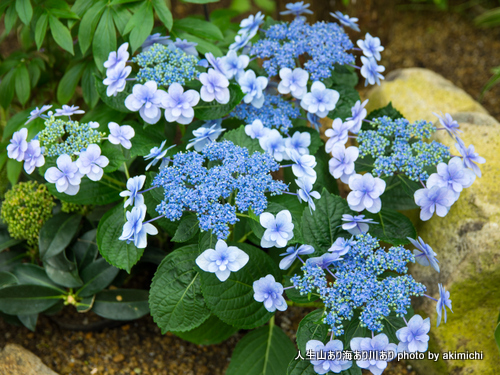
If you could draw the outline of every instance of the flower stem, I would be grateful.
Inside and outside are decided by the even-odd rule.
[[[124,169],[124,170],[127,180],[130,179],[130,176],[126,162],[123,163]]]
[[[120,181],[108,176],[109,175],[104,174],[102,178],[117,185],[124,187],[126,187],[126,184]]]
[[[240,243],[245,242],[249,235],[253,233],[253,231],[249,231],[249,232],[242,236],[237,242]]]

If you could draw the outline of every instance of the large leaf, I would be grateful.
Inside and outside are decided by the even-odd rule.
[[[305,243],[312,245],[318,253],[324,253],[329,249],[341,231],[342,219],[342,214],[350,212],[346,201],[340,197],[329,193],[324,189],[321,194],[321,198],[316,203],[316,210],[311,212],[305,209],[302,218],[302,225],[303,235]]]
[[[19,320],[23,323],[24,326],[33,332],[35,332],[37,320],[38,318],[38,314],[30,314],[26,315],[18,315]]]
[[[123,231],[123,226],[126,222],[125,211],[122,205],[117,205],[111,210],[107,212],[99,222],[97,234],[97,244],[100,252],[107,262],[116,267],[125,270],[130,273],[132,266],[136,264],[142,256],[144,249],[140,249],[135,246],[133,242],[128,243],[119,239]]]
[[[264,151],[260,146],[259,141],[248,136],[245,132],[245,126],[243,125],[238,128],[227,132],[223,135],[222,139],[232,141],[236,145],[247,148],[251,156],[255,152],[259,152],[263,153]]]
[[[226,104],[221,104],[214,100],[209,103],[202,101],[196,106],[194,107],[195,113],[195,117],[201,120],[214,120],[222,118],[229,114],[242,100],[245,95],[237,84],[231,83],[229,86],[230,96],[230,101]]]
[[[270,324],[248,333],[243,339],[239,341],[233,352],[230,364],[225,375],[238,375],[242,374],[249,375],[282,375],[286,373],[289,362],[295,357],[296,353],[295,347],[290,340],[280,328],[274,324]]]
[[[306,345],[309,340],[318,340],[324,342],[328,335],[330,329],[327,325],[323,323],[323,319],[324,310],[319,309],[310,313],[303,318],[299,324],[297,332],[297,344],[300,351],[305,357],[306,351]]]
[[[168,8],[163,0],[152,0],[152,4],[160,20],[170,32],[171,28],[172,30],[173,22],[173,17],[171,12]]]
[[[344,327],[344,333],[340,338],[343,342],[345,351],[349,347],[350,349],[350,342],[352,338],[357,337],[368,337],[370,332],[366,326],[362,326],[359,317],[359,311],[355,311],[353,316],[350,321],[345,321],[345,319],[343,323]]]
[[[202,38],[219,40],[223,40],[223,35],[219,28],[211,23],[206,21],[194,18],[183,18],[185,19],[174,20],[174,30],[181,30],[191,34]]]
[[[61,293],[57,290],[48,287],[37,285],[15,285],[0,289],[0,311],[1,311],[7,314],[18,315],[26,314],[28,312],[34,314],[41,312],[56,304],[61,297]]]
[[[314,366],[312,365],[310,361],[297,358],[299,359],[294,359],[289,363],[286,374],[289,375],[314,375],[318,374],[314,371]]]
[[[92,309],[93,312],[102,317],[114,320],[130,320],[137,319],[149,313],[148,298],[148,291],[136,289],[113,289],[103,291],[97,294],[94,301]]]
[[[370,225],[370,233],[381,241],[394,245],[403,245],[411,242],[406,238],[416,238],[417,233],[411,221],[404,215],[394,210],[382,209],[378,214],[367,214],[366,216],[374,219],[374,221],[380,224],[376,224]]]
[[[35,33],[35,40],[37,47],[39,51],[45,38],[48,25],[48,17],[47,13],[43,13],[38,19],[36,24]]]
[[[17,277],[19,285],[38,285],[51,288],[57,290],[61,293],[64,293],[64,290],[55,284],[47,275],[45,270],[41,267],[33,264],[26,263],[16,266],[13,270],[13,274]]]
[[[63,251],[57,255],[44,260],[44,267],[49,278],[56,283],[68,288],[74,288],[82,286],[83,283],[78,273],[78,268],[72,252],[69,252],[70,259],[68,259],[65,251]]]
[[[105,8],[106,4],[106,0],[101,0],[90,7],[85,13],[79,25],[78,38],[79,43],[82,53],[86,52],[90,46],[98,23]]]
[[[47,221],[40,230],[39,241],[39,249],[41,258],[45,260],[62,252],[70,243],[77,231],[81,219],[81,215],[63,213],[59,213]]]
[[[79,296],[84,297],[92,296],[106,288],[114,279],[118,273],[119,269],[108,264],[105,259],[101,258],[82,269],[81,278],[85,284],[78,292]]]
[[[15,80],[15,87],[17,96],[23,107],[29,98],[31,90],[29,73],[26,65],[22,64],[16,69]]]
[[[122,199],[118,194],[122,191],[126,189],[122,186],[118,186],[103,179],[95,182],[85,177],[81,181],[79,192],[75,195],[68,195],[64,193],[59,193],[56,189],[54,184],[47,184],[50,193],[61,200],[66,202],[84,205],[105,205],[116,201]]]
[[[154,18],[152,4],[147,0],[137,11],[130,19],[125,28],[124,33],[127,33],[128,28],[131,27],[129,38],[131,49],[134,53],[143,43],[149,35],[150,35],[154,25]]]
[[[386,179],[386,185],[391,188],[381,196],[382,207],[397,210],[408,210],[420,207],[415,202],[414,195],[415,191],[423,187],[420,183],[413,181],[402,175],[395,175]]]
[[[60,20],[51,14],[49,17],[49,23],[52,35],[57,44],[67,51],[73,55],[74,54],[73,47],[73,41],[69,29],[65,26],[63,24]]]
[[[210,311],[207,307],[201,293],[201,283],[199,271],[194,269],[196,259],[199,253],[197,245],[190,245],[178,249],[167,255],[158,268],[156,272],[151,285],[149,302],[151,314],[163,333],[170,331],[188,331],[202,324],[210,315]]]
[[[116,50],[116,32],[113,21],[111,9],[107,6],[98,24],[92,44],[94,59],[97,67],[100,71],[104,71],[103,63],[107,60],[109,53]]]
[[[4,271],[0,272],[0,288],[11,285],[16,285],[18,284],[18,280],[16,276],[13,274],[9,272],[2,272]]]
[[[15,7],[19,17],[21,20],[25,25],[29,25],[30,22],[33,15],[33,9],[30,0],[15,0]]]
[[[184,340],[191,342],[198,345],[206,345],[217,344],[224,341],[238,331],[238,329],[223,322],[214,315],[211,315],[206,321],[199,326],[187,332],[172,332],[177,336]]]
[[[216,315],[223,321],[236,327],[248,329],[257,327],[269,320],[273,314],[266,310],[263,304],[254,300],[253,282],[269,274],[273,275],[276,279],[279,274],[279,270],[276,265],[266,253],[256,247],[242,243],[231,243],[232,246],[236,246],[247,253],[249,256],[249,261],[243,268],[236,272],[232,272],[228,279],[222,283],[215,274],[201,271],[202,281],[202,290],[207,304],[215,315]]]

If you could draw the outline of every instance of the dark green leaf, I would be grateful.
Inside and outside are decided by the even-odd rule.
[[[224,323],[214,315],[211,315],[206,321],[199,326],[187,332],[172,332],[177,336],[184,340],[191,342],[198,345],[209,345],[221,343],[238,331],[238,329]]]
[[[57,100],[61,103],[66,103],[70,101],[74,94],[77,86],[83,74],[86,65],[84,62],[80,62],[72,67],[64,74],[59,83],[57,90]]]
[[[17,160],[13,159],[9,159],[7,162],[7,178],[11,185],[15,185],[19,179],[23,165],[22,162],[17,162]]]
[[[230,243],[230,245],[238,247],[249,255],[249,260],[247,264],[237,272],[232,272],[228,279],[222,283],[215,274],[201,271],[202,281],[202,290],[207,304],[215,315],[225,322],[239,328],[249,329],[257,327],[268,321],[273,314],[266,310],[263,304],[255,301],[253,297],[254,293],[253,286],[253,282],[271,273],[277,280],[280,273],[276,265],[269,256],[263,251],[253,246],[242,243]]]
[[[117,29],[120,35],[124,35],[125,28],[130,19],[132,15],[126,7],[127,6],[122,6],[118,7],[112,7],[112,13],[114,22]]]
[[[23,107],[29,98],[31,89],[29,73],[26,65],[22,64],[17,68],[15,76],[15,83],[16,93],[19,100]]]
[[[289,363],[286,375],[314,375],[318,374],[314,371],[314,366],[312,365],[310,361],[306,360],[299,359],[296,360],[294,359]]]
[[[132,320],[137,319],[149,313],[148,298],[148,291],[136,289],[114,289],[103,291],[97,294],[92,309],[93,312],[102,317],[114,320]]]
[[[16,285],[0,289],[0,311],[13,315],[25,314],[29,311],[31,314],[35,314],[44,311],[57,303],[62,293],[52,288],[38,285]]]
[[[56,283],[68,288],[74,288],[82,286],[83,283],[78,273],[78,267],[74,259],[73,252],[69,254],[71,260],[68,259],[65,251],[44,260],[44,267],[49,278]]]
[[[106,8],[99,22],[93,39],[94,41],[92,45],[95,63],[97,67],[100,71],[104,71],[103,63],[107,60],[110,52],[115,51],[117,46],[116,37],[116,31],[114,26],[112,14],[110,8]]]
[[[126,97],[130,94],[132,89],[130,86],[126,87],[124,91],[120,92],[115,96],[108,97],[106,92],[107,86],[103,84],[102,80],[96,77],[95,82],[97,91],[102,101],[107,105],[113,109],[117,111],[126,113],[130,113],[130,112],[125,105],[125,101]]]
[[[374,219],[374,221],[380,223],[378,224],[370,225],[370,233],[381,241],[394,245],[403,245],[411,242],[406,237],[416,238],[417,234],[412,222],[404,215],[396,211],[382,208],[380,212],[376,214],[367,213],[366,216]]]
[[[15,7],[19,17],[21,20],[25,25],[29,25],[30,22],[33,15],[33,9],[30,0],[16,0]]]
[[[78,292],[79,296],[86,297],[96,294],[106,288],[114,279],[118,273],[119,269],[108,264],[105,259],[102,258],[90,264],[82,270],[81,275],[84,285]]]
[[[48,24],[48,17],[47,13],[43,13],[39,18],[36,24],[35,33],[35,40],[37,47],[39,51],[45,38],[46,33]]]
[[[353,316],[350,321],[343,321],[344,329],[344,333],[341,339],[344,344],[344,349],[350,348],[350,342],[352,338],[357,337],[368,337],[370,331],[365,327],[361,326],[361,322],[359,318],[359,311],[355,311]]]
[[[201,38],[220,40],[224,38],[221,31],[216,26],[209,22],[202,20],[194,18],[183,18],[185,19],[174,20],[174,31],[181,30]]]
[[[149,35],[150,35],[154,25],[154,19],[153,10],[150,2],[144,2],[142,6],[138,10],[130,19],[125,29],[125,33],[126,33],[128,25],[133,24],[133,27],[130,33],[129,39],[132,53],[136,51],[144,42]]]
[[[33,332],[35,332],[38,316],[38,314],[30,314],[28,315],[18,315],[19,320],[23,323],[24,326]]]
[[[126,161],[130,159],[130,152],[126,149],[119,145],[115,145],[108,141],[106,141],[101,144],[102,155],[106,156],[109,160],[109,164],[104,169],[105,173],[113,172],[120,168]]]
[[[61,294],[65,291],[58,286],[47,276],[46,272],[43,268],[36,265],[25,263],[27,264],[20,264],[15,267],[12,272],[18,279],[19,285],[38,285],[46,287],[52,288],[59,291]]]
[[[96,67],[94,62],[88,62],[86,66],[82,76],[82,81],[81,83],[83,99],[88,106],[92,108],[96,105],[99,100],[99,94],[97,91],[96,84],[95,79],[96,81],[95,75],[98,71]]]
[[[173,19],[172,15],[170,11],[166,5],[165,1],[161,0],[152,0],[152,4],[160,20],[169,31],[172,29],[173,23]]]
[[[51,29],[51,33],[53,37],[57,44],[70,53],[74,56],[73,42],[71,34],[68,28],[60,21],[54,16],[50,14],[49,19],[49,24]]]
[[[9,236],[8,233],[3,233],[1,234],[0,235],[0,252],[2,252],[4,250],[14,246],[22,242],[22,240],[14,239]]]
[[[176,231],[172,241],[177,242],[185,242],[189,240],[195,236],[198,232],[199,228],[199,221],[195,214],[185,214],[182,218]]]
[[[353,87],[345,86],[338,86],[334,85],[330,88],[340,93],[340,97],[336,105],[334,110],[329,112],[327,116],[331,119],[341,118],[343,121],[347,118],[352,116],[351,108],[355,105],[356,101],[360,100],[359,93]]]
[[[93,296],[86,297],[81,299],[76,306],[77,311],[80,313],[84,313],[90,311],[93,306],[95,298],[95,295],[91,295]]]
[[[106,5],[106,1],[101,0],[90,7],[85,13],[80,23],[78,34],[78,38],[81,51],[85,53],[91,45],[96,28],[99,21],[104,10]]]
[[[0,271],[11,272],[17,265],[21,264],[22,259],[27,255],[21,250],[12,250],[8,251],[0,252]]]
[[[199,254],[197,245],[191,245],[175,250],[165,257],[156,272],[151,285],[149,303],[152,317],[161,329],[162,333],[173,330],[182,332],[190,330],[202,324],[210,315],[210,311],[207,307],[201,293],[201,283],[199,271],[194,269],[195,264],[195,260]]]
[[[404,116],[396,109],[392,106],[392,102],[390,102],[387,106],[374,110],[368,114],[367,119],[370,120],[381,117],[386,116],[390,117],[392,119],[404,118]]]
[[[64,250],[68,246],[78,229],[79,224],[81,220],[81,216],[64,213],[59,213],[48,220],[43,226],[40,231],[39,240],[39,245],[40,257],[45,260],[58,254]]]
[[[195,117],[201,120],[205,120],[206,121],[219,119],[229,114],[241,101],[245,95],[241,90],[237,84],[231,83],[229,87],[230,95],[230,101],[226,104],[220,104],[215,100],[209,103],[202,101],[194,108],[195,112]]]
[[[9,272],[1,271],[0,274],[0,288],[11,285],[16,285],[18,284],[18,280],[16,276],[13,274]]]
[[[286,373],[289,362],[295,357],[296,353],[295,347],[287,336],[278,326],[271,324],[260,328],[249,333],[242,339],[238,343],[234,350],[226,375],[238,375],[242,374],[249,375],[282,375]]]
[[[319,309],[310,313],[303,318],[299,324],[297,331],[297,345],[303,356],[305,356],[306,352],[306,345],[309,340],[318,340],[322,342],[326,341],[330,327],[323,323],[324,310]]]
[[[72,248],[72,250],[75,255],[76,261],[80,270],[84,268],[91,263],[96,259],[98,253],[99,253],[96,240],[97,229],[94,229],[87,232],[80,238],[78,238]]]
[[[11,31],[17,20],[18,16],[15,5],[13,4],[6,9],[4,20],[5,26],[5,30],[7,34]]]
[[[101,180],[96,182],[92,181],[87,178],[83,178],[80,185],[80,189],[77,194],[72,196],[62,193],[57,192],[54,184],[47,184],[50,193],[56,197],[66,202],[84,205],[105,205],[116,201],[122,199],[118,194],[125,189],[123,186],[119,186],[109,183],[105,180]]]
[[[121,204],[116,206],[105,214],[99,223],[97,234],[97,244],[100,252],[107,262],[118,268],[123,269],[130,273],[131,268],[139,261],[145,249],[138,249],[133,242],[128,243],[119,239],[123,231],[123,226],[126,221],[124,209]]]
[[[245,127],[246,126],[242,125],[238,128],[227,132],[223,135],[222,139],[232,141],[236,145],[247,148],[250,155],[257,151],[262,153],[265,151],[260,147],[259,140],[250,138],[245,132]]]
[[[10,139],[14,132],[18,131],[24,124],[26,122],[30,112],[30,109],[28,109],[23,111],[16,114],[9,119],[5,128],[4,128],[2,141],[6,141],[6,140]],[[6,78],[4,77],[2,84]]]
[[[357,85],[358,81],[358,76],[355,70],[355,68],[349,67],[345,65],[336,65],[334,69],[333,69],[331,73],[331,77],[327,78],[323,82],[327,88],[334,86],[348,86],[353,88]]]
[[[132,146],[130,150],[131,157],[149,155],[151,148],[159,146],[159,140],[166,137],[165,136],[160,126],[149,125],[144,127],[142,126],[134,126],[135,135],[132,140]]]
[[[7,108],[10,104],[13,98],[15,87],[15,83],[14,74],[17,70],[10,70],[2,79],[0,83],[0,103],[3,108]],[[3,135],[4,139],[7,136]]]
[[[188,3],[201,4],[214,3],[220,1],[218,0],[184,0],[184,2]]]

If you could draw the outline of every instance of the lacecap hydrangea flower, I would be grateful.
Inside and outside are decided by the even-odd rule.
[[[287,308],[287,304],[283,296],[284,289],[281,283],[276,282],[274,276],[270,275],[261,278],[253,283],[254,299],[258,302],[263,302],[265,307],[269,312],[273,312],[277,309],[284,312]]]
[[[227,280],[232,272],[237,272],[247,264],[249,260],[249,256],[242,250],[234,246],[228,246],[226,242],[222,240],[218,240],[214,249],[208,249],[206,250],[196,258],[196,264],[204,271],[214,273],[221,282],[223,282]]]
[[[314,367],[314,371],[318,374],[326,374],[330,372],[339,373],[350,368],[352,365],[352,361],[343,358],[343,354],[344,349],[342,341],[338,340],[330,340],[326,345],[318,340],[309,340],[306,344],[306,351],[311,353],[311,363]]]
[[[384,370],[387,366],[387,363],[396,357],[397,351],[397,345],[389,342],[387,335],[381,333],[371,338],[365,338],[356,337],[351,339],[350,346],[352,351],[368,352],[372,354],[367,357],[362,355],[362,359],[355,362],[360,368],[369,370],[374,375],[381,375]]]
[[[58,192],[63,193],[63,192],[69,195],[76,195],[80,188],[81,179],[83,175],[79,170],[78,165],[73,161],[69,155],[64,154],[59,156],[56,162],[58,167],[51,167],[47,169],[44,176],[47,181],[54,184]]]
[[[146,212],[146,208],[145,204],[140,206],[134,206],[131,211],[126,211],[126,216],[127,220],[123,227],[123,231],[119,239],[128,243],[133,242],[137,248],[145,248],[147,245],[147,234],[155,235],[159,232],[156,227],[149,223],[144,223]]]
[[[292,216],[288,210],[284,210],[279,212],[276,216],[266,212],[261,214],[259,219],[262,226],[266,229],[261,240],[261,246],[264,248],[269,248],[274,246],[280,248],[285,247],[289,240],[293,238],[294,232],[293,234],[294,225],[292,222]]]
[[[430,318],[423,319],[420,315],[415,315],[407,322],[407,326],[396,331],[396,335],[399,341],[398,348],[397,347],[398,352],[426,352],[428,348],[428,344],[429,338],[428,333],[431,327]]]

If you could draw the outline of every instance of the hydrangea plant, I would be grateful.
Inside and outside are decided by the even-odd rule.
[[[368,113],[355,88],[360,73],[366,85],[380,84],[384,67],[378,64],[384,49],[379,39],[368,34],[354,44],[344,28],[360,31],[355,19],[336,11],[330,21],[308,23],[309,3],[288,4],[282,14],[291,20],[278,22],[257,13],[241,21],[238,33],[194,18],[179,20],[177,32],[138,36],[134,31],[102,61],[97,89],[102,104],[88,113],[76,106],[45,105],[30,112],[25,128],[19,121],[7,147],[8,158],[23,164],[26,175],[45,180],[49,191],[65,204],[105,206],[108,212],[98,215],[59,213],[44,226],[39,240],[42,269],[19,264],[5,271],[8,284],[0,285],[0,312],[22,319],[26,301],[11,302],[16,292],[42,300],[32,314],[54,311],[59,300],[113,319],[133,319],[149,312],[164,334],[167,330],[196,343],[219,343],[239,329],[252,330],[236,346],[227,374],[244,374],[250,361],[260,373],[312,374],[361,374],[361,368],[380,375],[398,352],[426,352],[431,321],[413,313],[411,303],[414,298],[428,298],[437,302],[438,326],[452,306],[449,292],[439,283],[439,297],[426,295],[427,287],[407,273],[409,264],[417,262],[439,271],[438,254],[418,236],[410,220],[397,210],[419,208],[421,220],[446,215],[459,197],[481,174],[478,164],[484,163],[472,145],[466,146],[459,137],[458,124],[447,114],[438,117],[440,127],[424,120],[411,123],[390,105]],[[119,272],[130,272],[138,262],[156,262],[157,268],[149,291],[120,290],[116,311],[105,304],[118,292],[107,288]],[[297,349],[274,323],[274,315],[294,305],[319,308],[304,317],[297,331]],[[435,131],[445,131],[456,141],[457,155],[430,138]],[[84,248],[74,240],[79,228],[97,222],[97,229],[83,235],[98,246]],[[20,274],[32,272],[50,279],[50,286],[27,287]],[[350,188],[347,196],[339,196],[338,183]],[[66,266],[65,278],[51,269]],[[325,126],[325,142],[318,131]]]

